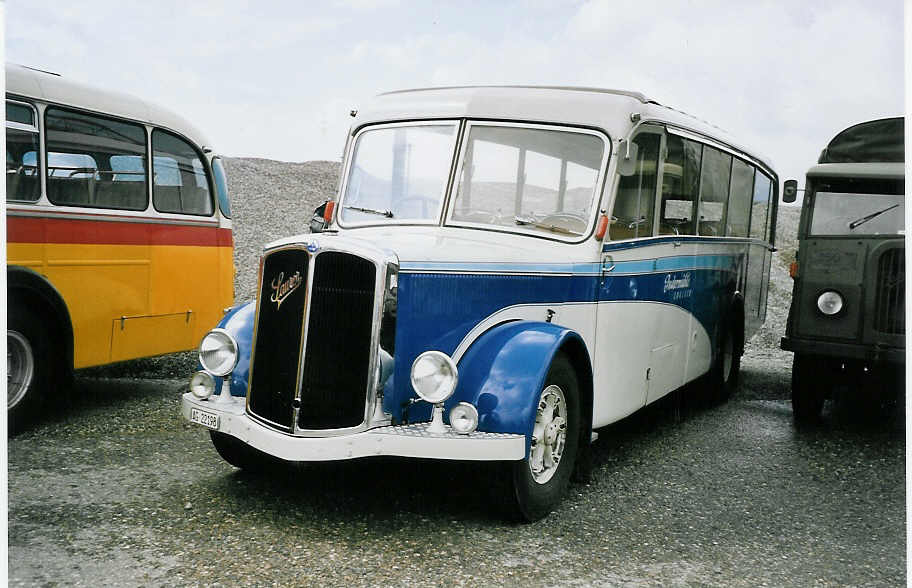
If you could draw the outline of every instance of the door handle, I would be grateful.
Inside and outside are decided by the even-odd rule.
[[[601,262],[601,272],[608,272],[612,271],[615,267],[612,256],[607,254],[603,254]]]

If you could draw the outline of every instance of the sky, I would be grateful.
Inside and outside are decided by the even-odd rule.
[[[195,123],[223,155],[261,157],[286,161],[339,160],[352,111],[378,93],[401,88],[472,84],[530,84],[592,86],[640,91],[661,103],[688,112],[729,131],[747,147],[771,159],[781,179],[802,178],[833,134],[859,121],[904,113],[903,4],[901,0],[838,1],[654,0],[504,0],[500,1],[308,0],[294,2],[85,0],[69,1],[9,0],[6,5],[6,61],[44,69],[99,86],[127,92],[176,111]]]

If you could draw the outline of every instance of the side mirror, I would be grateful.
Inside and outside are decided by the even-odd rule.
[[[782,196],[782,201],[785,203],[792,203],[796,201],[798,189],[797,186],[797,180],[789,179],[784,182],[784,186]]]
[[[315,209],[310,224],[310,233],[320,233],[325,229],[328,223],[325,219],[325,213],[329,201],[326,201]]]
[[[618,150],[618,173],[622,176],[633,176],[636,170],[638,148],[638,144],[625,140],[620,140]]]

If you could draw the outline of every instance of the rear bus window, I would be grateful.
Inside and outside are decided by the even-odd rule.
[[[153,164],[153,205],[157,211],[208,216],[214,213],[208,178],[200,154],[190,143],[173,134],[156,128],[152,134]]]
[[[47,147],[47,195],[52,204],[134,210],[144,210],[147,206],[145,129],[142,125],[56,108],[49,108],[46,113]],[[124,168],[125,161],[131,162],[128,169]]]
[[[38,175],[37,154],[39,147],[39,138],[36,114],[31,105],[7,102],[6,109],[6,200],[32,202],[37,201],[40,196],[40,179]]]

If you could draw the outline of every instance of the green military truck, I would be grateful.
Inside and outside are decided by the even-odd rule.
[[[800,425],[819,421],[825,401],[837,386],[879,403],[892,398],[904,387],[905,346],[904,165],[904,119],[890,118],[859,123],[837,134],[822,152],[817,164],[808,171],[798,231],[799,248],[789,271],[794,279],[792,301],[781,348],[793,352],[792,393],[794,419]],[[795,179],[785,182],[783,201],[794,203],[798,189]]]

